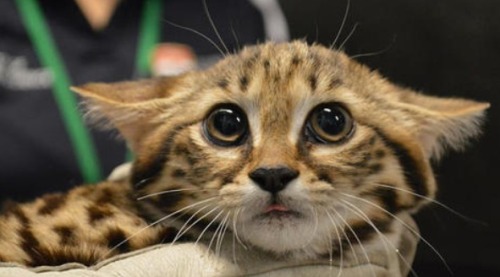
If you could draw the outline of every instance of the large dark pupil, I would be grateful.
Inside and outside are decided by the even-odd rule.
[[[214,115],[213,124],[214,128],[224,136],[233,136],[239,134],[241,131],[243,126],[242,123],[242,119],[240,115],[236,113],[232,110],[226,109],[221,109]]]
[[[343,113],[339,110],[325,107],[320,110],[317,115],[316,118],[318,126],[327,134],[332,135],[337,135],[342,133],[346,123],[346,119]]]

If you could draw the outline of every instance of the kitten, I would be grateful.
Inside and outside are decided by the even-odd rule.
[[[76,262],[92,264],[115,255],[155,244],[181,240],[201,242],[214,249],[223,236],[234,236],[251,250],[263,251],[279,258],[296,261],[319,259],[348,246],[369,244],[380,239],[378,233],[391,234],[399,212],[414,212],[436,195],[436,184],[430,164],[431,159],[438,160],[446,148],[461,149],[471,137],[478,135],[480,122],[489,104],[456,98],[450,99],[427,96],[396,85],[337,51],[297,41],[290,43],[268,43],[246,48],[236,55],[230,55],[208,70],[188,73],[181,76],[111,84],[95,83],[73,89],[86,99],[91,117],[118,129],[136,155],[130,180],[78,187],[65,194],[50,194],[27,204],[11,205],[0,218],[0,261],[9,261],[34,266]]]

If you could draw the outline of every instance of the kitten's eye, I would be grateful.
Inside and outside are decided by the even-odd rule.
[[[231,104],[225,104],[215,108],[208,116],[204,122],[204,132],[207,139],[214,144],[221,146],[234,146],[242,144],[248,131],[248,125],[246,117],[243,111],[235,105]]]
[[[354,126],[352,118],[346,109],[339,105],[334,103],[327,104],[323,104],[316,107],[310,114],[306,127],[306,134],[308,138],[318,143],[334,143],[339,142],[351,134]]]

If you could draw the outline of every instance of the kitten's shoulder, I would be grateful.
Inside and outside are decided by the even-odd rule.
[[[10,202],[5,205],[0,218],[0,260],[20,263],[33,266],[42,265],[56,265],[66,262],[78,262],[89,265],[119,253],[126,252],[157,243],[162,231],[156,228],[150,228],[139,236],[129,240],[128,238],[148,225],[139,215],[129,184],[122,182],[104,182],[97,185],[77,187],[65,193],[51,193],[26,203],[16,203]],[[8,248],[10,251],[1,251]]]

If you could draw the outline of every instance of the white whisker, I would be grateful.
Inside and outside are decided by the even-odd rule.
[[[327,215],[330,219],[334,228],[339,244],[338,246],[340,257],[339,271],[337,275],[337,277],[341,276],[341,275],[343,268],[343,249],[342,240],[340,236],[340,234],[337,228],[337,224],[334,222],[332,217],[326,208],[324,208],[324,210]],[[333,242],[331,240],[330,252],[330,266],[332,266],[333,260]],[[329,239],[332,240],[331,238]]]
[[[332,209],[336,214],[343,222],[345,225],[353,235],[356,240],[358,243],[362,251],[367,263],[371,263],[371,260],[370,260],[366,250],[361,241],[354,230],[352,228],[348,222],[337,212],[336,213],[335,209]],[[373,268],[371,268],[371,269],[373,276],[377,276],[376,275]],[[356,259],[358,263],[359,263],[359,260]],[[353,252],[354,252],[354,248],[352,248]],[[346,234],[346,238],[348,238],[347,236]],[[352,247],[352,244],[350,244],[351,246]],[[355,256],[357,256],[356,253]]]
[[[233,222],[233,231],[239,244],[246,250],[248,250],[248,248],[242,241],[239,237],[238,235],[237,228],[237,222],[238,216],[241,210],[245,209],[243,208],[237,208],[239,209],[235,212]]]
[[[195,242],[195,245],[199,242],[204,234],[208,229],[217,219],[224,211],[225,210],[221,210],[207,225],[200,234]]]
[[[211,39],[207,36],[200,32],[196,30],[195,29],[180,25],[170,21],[163,19],[165,22],[175,27],[188,31],[192,32],[198,35],[203,38],[215,47],[224,58],[226,55],[222,49]]]
[[[416,193],[412,191],[397,187],[386,185],[379,183],[375,183],[374,185],[385,188],[387,188],[404,192],[420,198],[426,200],[439,206],[450,212],[455,215],[467,221],[471,221],[484,226],[487,226],[487,223],[466,216],[462,214],[448,206],[430,197]]]
[[[330,233],[328,233],[329,250],[329,266],[332,267],[333,267],[333,239]]]
[[[211,205],[212,204],[209,204],[204,206],[190,216],[181,227],[178,231],[176,236],[171,243],[172,244],[173,244],[185,233],[194,225],[190,225],[187,229],[186,227],[189,223],[197,214],[201,212],[205,209]],[[183,229],[186,228],[185,230]]]
[[[233,236],[232,234],[232,256],[233,262],[236,266],[238,264],[236,258],[236,239],[235,234],[236,233],[232,232]]]
[[[312,233],[309,235],[309,239],[304,243],[303,247],[305,247],[309,245],[314,240],[315,236],[316,233],[318,228],[319,222],[318,214],[317,213],[316,209],[312,206],[310,206],[312,211],[313,211],[315,222],[314,228]]]
[[[347,0],[346,8],[344,14],[342,21],[336,36],[333,42],[330,46],[330,50],[331,49],[335,48],[337,42],[340,37],[341,34],[345,25],[349,12],[350,8],[350,4],[351,4],[350,0]]]
[[[220,230],[221,232],[222,230],[222,228],[224,219],[221,221],[220,221],[214,233],[213,234],[208,246],[208,252],[210,249],[212,244],[217,236]],[[216,254],[217,256],[216,247],[218,245],[215,245],[215,247],[214,251]],[[224,209],[223,211],[225,211]],[[227,215],[226,216],[227,218]]]
[[[230,26],[231,32],[236,44],[237,48],[237,49],[234,50],[240,51],[241,49],[241,45],[238,37],[234,29],[234,27],[231,22]]]
[[[116,249],[145,230],[151,227],[156,225],[161,222],[173,216],[191,208],[207,202],[209,201],[213,201],[215,199],[219,197],[217,195],[216,197],[212,197],[195,203],[187,206],[174,212],[167,215],[142,228],[126,238],[126,239],[122,241],[110,249],[108,252],[109,253]]]
[[[394,35],[392,40],[390,44],[384,48],[380,50],[371,52],[357,54],[355,55],[351,55],[350,58],[355,59],[362,57],[367,57],[376,56],[384,53],[388,51],[392,48],[394,44],[396,39],[396,35]]]
[[[204,219],[204,218],[208,216],[214,211],[220,207],[217,206],[211,210],[204,215],[199,218],[195,221],[184,231],[180,234],[178,236],[180,237],[190,230],[193,227],[199,222]]]
[[[148,177],[150,178],[146,178],[139,181],[133,184],[133,187],[140,187],[144,184],[151,180],[152,179],[154,178],[152,177]]]
[[[224,42],[213,20],[210,14],[207,3],[207,0],[202,0],[203,4],[206,15],[213,29],[221,44],[226,51],[226,53],[230,53],[230,52],[227,46]]]
[[[344,50],[343,49],[345,45],[354,33],[357,28],[357,27],[359,24],[360,23],[355,23],[355,24],[348,35],[345,39],[341,44],[338,49],[340,50]]]
[[[140,201],[145,199],[160,195],[166,194],[179,192],[186,191],[205,191],[209,189],[192,188],[192,189],[187,188],[185,189],[175,189],[158,192],[153,193],[142,196],[137,198],[136,200]]]
[[[345,230],[341,229],[340,229],[350,248],[355,260],[358,265],[360,262],[354,249],[354,247],[352,243],[346,233]],[[330,214],[331,213],[327,213],[327,215],[334,226],[339,226],[339,225],[335,220]],[[336,212],[333,208],[332,210],[336,215],[336,216],[341,218],[337,211]],[[342,221],[344,222],[345,225],[345,222],[342,217]],[[340,243],[341,245],[341,242]]]
[[[362,198],[352,195],[344,193],[340,193],[346,196],[366,203],[382,211],[390,216],[399,222],[411,232],[426,244],[439,258],[450,273],[453,274],[452,270],[451,269],[444,258],[434,246],[419,234],[419,232],[417,231],[402,220],[398,217],[385,209],[382,207],[372,202]]]
[[[360,209],[348,201],[340,199],[339,200],[344,203],[344,207],[350,210],[370,225],[378,235],[383,242],[387,257],[389,260],[389,250],[387,244],[388,244],[393,248],[396,253],[410,270],[414,276],[418,277],[418,275],[413,269],[411,263],[406,260],[398,250],[398,248],[384,235],[368,216]],[[346,205],[350,206],[349,207],[345,206]]]
[[[220,233],[219,234],[216,245],[216,255],[219,256],[220,254],[221,249],[225,234],[227,230],[228,226],[227,222],[231,213],[229,211],[226,217],[223,221],[223,228],[222,228]]]

